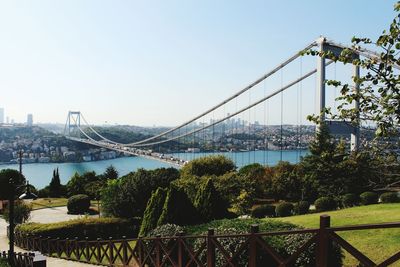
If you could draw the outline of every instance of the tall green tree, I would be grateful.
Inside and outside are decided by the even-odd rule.
[[[115,167],[112,165],[110,165],[110,166],[106,168],[105,172],[103,174],[104,178],[108,180],[117,179],[119,176],[119,174]]]
[[[63,192],[63,187],[61,184],[58,168],[53,170],[53,176],[51,180],[48,188],[50,197],[60,197],[66,192]]]
[[[8,200],[10,196],[10,192],[12,192],[12,187],[16,185],[20,185],[25,184],[26,181],[24,176],[20,174],[17,170],[11,169],[4,169],[0,171],[0,199],[7,200]],[[16,194],[14,195],[19,195],[23,193],[25,189],[21,187],[16,189]],[[10,184],[11,181],[14,185]]]

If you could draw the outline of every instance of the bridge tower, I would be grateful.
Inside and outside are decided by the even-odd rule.
[[[64,130],[64,135],[69,136],[71,135],[71,132],[73,132],[81,126],[80,121],[81,123],[81,112],[79,111],[69,111],[68,114],[66,124]],[[80,131],[77,132],[80,133]]]
[[[317,58],[317,110],[320,112],[321,124],[324,123],[328,126],[331,134],[349,135],[351,136],[350,147],[350,151],[357,151],[359,147],[360,131],[360,118],[358,113],[358,118],[356,126],[350,123],[345,121],[330,121],[326,120],[324,111],[325,107],[326,93],[326,74],[325,70],[326,66],[326,59],[323,55]],[[317,40],[317,44],[320,52],[332,52],[335,56],[339,56],[343,50],[343,48],[335,45],[330,44],[325,37],[321,37]],[[356,65],[353,65],[353,76],[355,81],[354,86],[354,90],[357,94],[361,85],[357,82],[360,75],[360,67]],[[357,100],[354,107],[357,111],[359,108],[359,102]],[[359,55],[355,53],[352,55],[353,59],[358,59]]]

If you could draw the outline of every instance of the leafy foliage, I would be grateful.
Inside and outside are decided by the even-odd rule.
[[[83,194],[80,194],[72,196],[68,199],[67,205],[68,213],[71,214],[84,214],[88,212],[90,207],[90,200],[89,196]]]
[[[167,193],[167,190],[162,188],[158,188],[152,195],[148,203],[144,212],[143,218],[140,229],[139,236],[144,236],[148,234],[149,232],[157,227],[157,223],[162,213]]]
[[[350,207],[357,206],[360,202],[360,198],[357,194],[351,193],[349,193],[342,196],[342,203],[343,207]]]
[[[194,205],[196,208],[203,221],[206,222],[216,219],[220,219],[226,217],[227,213],[227,206],[224,201],[216,190],[213,183],[212,178],[208,178],[206,182],[202,184],[197,193],[194,203]]]
[[[195,176],[199,177],[206,176],[210,176],[214,175],[219,176],[232,171],[236,169],[236,167],[233,162],[233,161],[221,155],[214,155],[216,156],[211,156],[195,159],[191,161],[182,168],[181,171],[183,177],[188,176]]]
[[[397,193],[398,192],[385,192],[387,193],[383,193],[380,197],[381,202],[384,203],[396,203],[400,202],[400,198]]]
[[[109,180],[106,186],[102,189],[101,196],[103,212],[108,215],[117,217],[126,218],[142,217],[148,201],[150,198],[153,191],[160,187],[164,188],[169,187],[170,183],[178,178],[179,178],[179,172],[174,168],[158,168],[160,169],[150,170],[140,169],[116,180]]]
[[[274,217],[275,215],[275,207],[276,206],[272,205],[264,204],[266,205],[262,205],[258,206],[252,210],[251,215],[251,217],[256,218]]]
[[[25,222],[29,221],[32,209],[32,206],[22,201],[15,201],[14,208],[14,223],[17,224],[25,223]],[[9,222],[9,205],[5,210],[3,216],[6,221]]]
[[[307,201],[300,201],[296,203],[295,202],[294,209],[294,213],[298,215],[308,214],[310,207],[310,203]]]
[[[99,238],[108,239],[109,237],[118,238],[125,236],[133,238],[137,236],[139,221],[135,221],[115,218],[107,218],[103,217],[101,218],[81,218],[62,222],[45,224],[37,223],[27,223],[16,226],[16,232],[25,235],[42,236],[54,238],[59,238],[63,239],[67,238],[76,237],[82,238],[88,237],[90,241]]]
[[[290,216],[292,215],[294,210],[294,206],[292,203],[286,202],[282,202],[278,204],[275,209],[276,216],[281,217],[285,217]]]
[[[378,202],[379,197],[377,193],[373,192],[365,192],[360,195],[360,202],[362,205],[366,205],[377,204]]]
[[[333,198],[329,197],[321,197],[316,200],[314,204],[317,211],[320,212],[325,211],[336,210],[337,208],[337,204],[335,200]]]
[[[13,190],[12,188],[16,185],[20,185],[25,184],[26,181],[24,176],[22,175],[17,171],[13,169],[2,169],[4,170],[0,170],[0,199],[7,200],[10,198],[10,194]],[[20,187],[22,188],[16,188],[15,196],[16,195],[20,195],[24,192],[24,188]],[[10,185],[10,180],[12,181],[14,185]]]
[[[181,189],[171,184],[167,193],[161,215],[157,223],[158,226],[166,224],[189,225],[199,223],[200,220],[196,209],[191,202],[185,192]]]

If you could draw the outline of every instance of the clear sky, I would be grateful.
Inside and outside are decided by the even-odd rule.
[[[331,38],[343,43],[349,43],[352,36],[376,37],[387,27],[395,15],[393,8],[394,0],[341,0],[331,1],[313,0],[247,1],[225,0],[180,1],[76,0],[0,0],[0,106],[5,108],[6,115],[18,121],[26,121],[26,113],[33,113],[35,122],[65,122],[68,110],[81,110],[90,122],[98,124],[175,125],[204,110],[227,97],[321,35]]]

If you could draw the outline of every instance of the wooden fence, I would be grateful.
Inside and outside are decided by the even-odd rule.
[[[14,253],[14,256],[12,260],[13,267],[34,267],[33,262],[35,255],[32,253]],[[3,251],[3,252],[0,253],[0,258],[5,259],[8,261],[9,261],[8,252]]]
[[[58,257],[77,261],[109,266],[173,266],[179,267],[206,266],[210,267],[221,266],[247,266],[252,267],[269,265],[265,263],[265,258],[273,266],[292,266],[306,253],[315,253],[315,265],[321,267],[329,266],[329,252],[332,245],[338,246],[352,255],[364,266],[387,266],[400,260],[400,251],[379,264],[374,262],[337,234],[338,232],[349,231],[394,228],[400,228],[400,223],[373,224],[339,227],[330,227],[330,217],[324,214],[320,219],[320,228],[260,233],[257,225],[253,225],[249,233],[230,235],[215,235],[214,230],[210,229],[207,235],[187,236],[180,234],[170,237],[160,237],[113,240],[90,240],[68,239],[64,240],[41,237],[35,237],[16,235],[16,245],[29,250],[37,250],[48,256]],[[293,253],[285,257],[280,255],[265,239],[281,236],[285,237],[293,235],[301,236],[303,241],[300,247],[294,249]],[[237,246],[226,247],[227,241]]]

